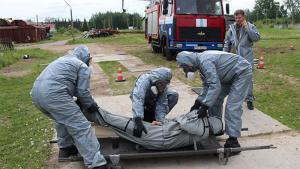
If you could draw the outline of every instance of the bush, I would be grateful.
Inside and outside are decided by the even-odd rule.
[[[260,29],[264,27],[264,24],[262,20],[259,20],[254,23],[255,24],[257,29]]]
[[[64,27],[59,27],[57,30],[58,33],[63,34],[68,30]]]

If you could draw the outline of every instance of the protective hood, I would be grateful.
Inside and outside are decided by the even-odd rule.
[[[161,68],[154,69],[149,73],[151,77],[151,81],[153,82],[157,82],[155,81],[160,80],[171,81],[172,77],[172,73],[171,69],[165,67],[161,67]]]
[[[77,57],[77,58],[87,64],[88,64],[90,56],[90,53],[88,47],[84,45],[83,45],[76,47],[73,51],[72,55],[73,55]]]
[[[197,53],[193,52],[183,51],[179,53],[178,54],[176,58],[178,67],[179,66],[182,66],[180,65],[185,64],[191,66],[195,66],[197,63],[196,58],[197,60]]]

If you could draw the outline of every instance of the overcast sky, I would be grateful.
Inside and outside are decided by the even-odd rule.
[[[23,20],[30,19],[35,20],[37,14],[39,17],[39,21],[43,21],[46,17],[61,18],[70,18],[70,13],[69,9],[64,0],[0,0],[0,18],[25,19]],[[88,20],[92,15],[98,12],[104,12],[108,11],[117,12],[122,12],[122,0],[66,0],[72,6],[73,10],[73,17],[74,19],[78,18],[82,20],[85,18]],[[144,11],[145,7],[148,3],[147,1],[137,0],[125,0],[125,8],[129,14],[135,12],[139,13],[143,16]],[[255,0],[227,0],[230,4],[230,12],[233,13],[237,9],[248,9],[252,10],[255,4]],[[274,0],[277,1],[282,2],[282,0]]]

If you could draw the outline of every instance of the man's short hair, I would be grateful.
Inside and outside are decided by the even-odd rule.
[[[240,10],[236,10],[234,13],[234,16],[236,16],[240,14],[240,15],[245,16],[245,14],[244,10],[238,9]]]

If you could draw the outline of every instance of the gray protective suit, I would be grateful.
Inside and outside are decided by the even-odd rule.
[[[72,54],[68,54],[59,58],[48,65],[39,76],[34,83],[31,93],[32,99],[34,104],[37,108],[56,122],[56,128],[59,148],[64,148],[75,144],[79,152],[82,156],[87,167],[90,168],[106,164],[106,160],[100,152],[100,145],[95,135],[92,130],[91,125],[73,99],[73,95],[78,98],[84,108],[89,108],[94,102],[89,90],[90,78],[91,71],[87,65],[89,52],[87,46],[80,46],[75,48]]]
[[[203,89],[201,93],[197,99],[203,104],[209,107],[209,114],[213,116],[222,117],[222,111],[224,98],[228,95],[225,111],[225,133],[230,136],[235,137],[239,137],[242,124],[241,118],[243,110],[242,109],[243,100],[245,99],[247,92],[252,76],[252,69],[250,63],[240,56],[230,53],[219,51],[207,51],[200,53],[196,53],[183,51],[178,54],[176,59],[179,66],[182,64],[193,65],[194,68],[200,71],[200,73],[203,83]]]
[[[132,142],[140,145],[147,149],[154,150],[166,150],[189,146],[193,145],[195,143],[208,138],[210,131],[215,134],[222,132],[223,128],[222,120],[216,117],[202,118],[199,119],[198,116],[197,111],[193,111],[182,115],[180,115],[173,119],[164,119],[163,125],[153,125],[150,123],[144,121],[143,123],[147,130],[149,134],[144,134],[139,138],[132,135],[135,123],[131,118],[129,118],[113,114],[110,113],[100,108],[99,107],[99,112],[95,113],[89,114],[87,116],[89,120],[101,125],[107,125],[114,130],[115,133],[121,137]]]
[[[229,26],[229,31],[228,29],[227,35],[225,39],[225,42],[223,50],[224,51],[228,52],[233,51],[237,54],[245,58],[252,66],[253,68],[253,62],[254,56],[252,47],[254,42],[256,42],[260,39],[260,35],[255,26],[252,24],[248,22],[248,26],[247,28],[241,27],[243,28],[239,28],[239,34],[237,34],[238,27],[237,27],[236,23],[233,24]],[[246,101],[252,101],[254,100],[253,93],[253,82],[251,81],[249,88],[248,93],[246,97]]]
[[[178,99],[178,94],[176,91],[172,90],[167,87],[165,91],[161,94],[155,97],[151,91],[151,86],[158,80],[163,80],[170,81],[172,78],[172,71],[168,68],[163,67],[152,70],[148,73],[143,74],[136,80],[135,85],[131,93],[130,97],[132,101],[132,105],[133,117],[141,117],[142,119],[149,114],[143,114],[145,113],[155,113],[155,121],[162,121],[165,117],[177,103]],[[147,111],[147,107],[153,107],[153,111]]]

